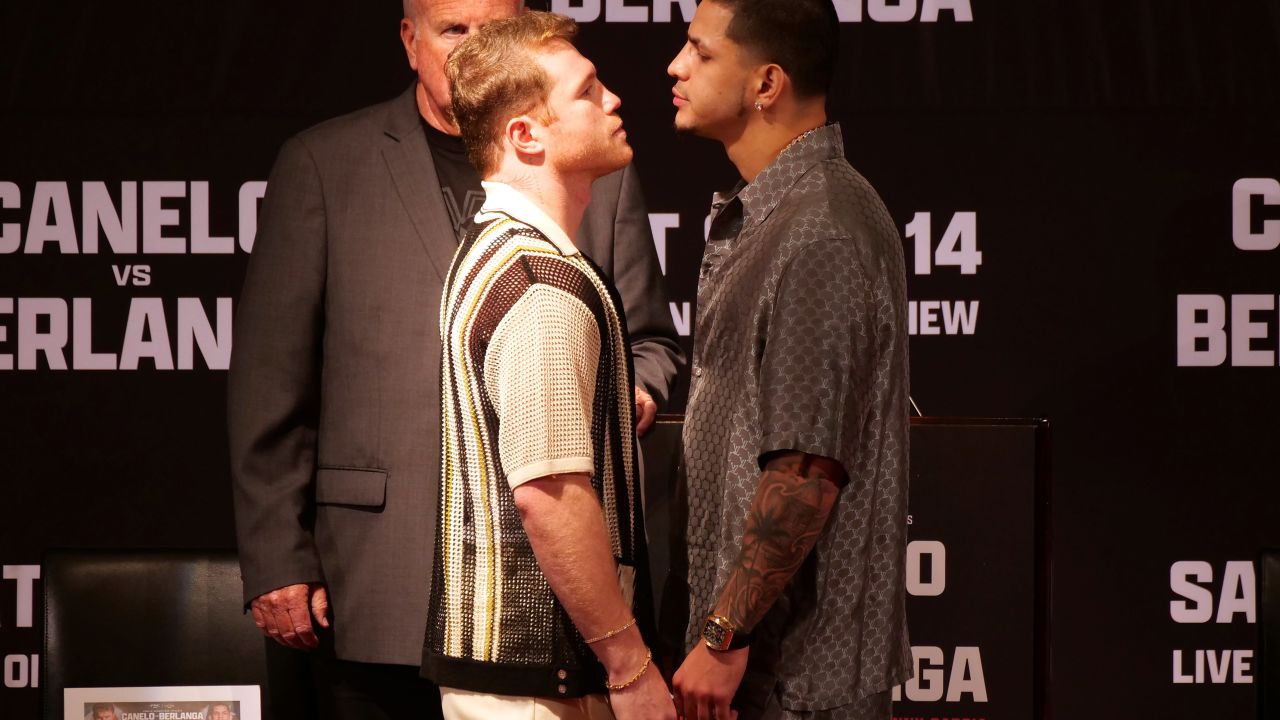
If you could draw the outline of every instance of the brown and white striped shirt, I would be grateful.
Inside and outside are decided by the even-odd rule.
[[[633,428],[632,373],[624,320],[614,288],[551,219],[511,186],[485,182],[486,203],[454,260],[441,305],[443,432],[440,506],[423,674],[442,686],[496,694],[574,697],[604,691],[605,673],[555,596],[538,566],[513,500],[513,489],[524,482],[554,474],[588,473],[598,495],[625,595],[638,600],[648,595],[633,586],[645,573],[644,537]]]

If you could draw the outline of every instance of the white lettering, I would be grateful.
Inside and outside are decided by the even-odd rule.
[[[682,18],[684,22],[690,22],[696,10],[696,0],[654,0],[653,13],[653,21],[663,23],[671,22],[672,16],[672,6],[678,4],[681,10]]]
[[[960,702],[964,694],[971,694],[973,702],[988,702],[983,666],[979,647],[957,646],[951,671],[946,698],[948,702]]]
[[[662,274],[665,276],[667,271],[667,230],[679,228],[679,215],[675,213],[649,213],[648,217],[651,231]]]
[[[909,594],[916,597],[934,597],[942,595],[946,587],[946,548],[942,542],[919,540],[908,542],[906,562],[906,589]],[[923,571],[925,558],[927,558],[929,571],[927,574]]]
[[[606,0],[606,22],[643,23],[648,21],[648,8],[644,7],[627,5],[625,0]]]
[[[916,0],[868,0],[866,9],[869,17],[872,21],[889,23],[902,22],[909,22],[915,18],[917,7]]]
[[[980,648],[969,646],[956,647],[949,674],[947,670],[947,658],[942,648],[930,646],[913,646],[911,650],[914,666],[913,677],[903,685],[892,688],[891,700],[895,702],[902,701],[904,694],[907,700],[915,702],[939,702],[945,698],[947,702],[961,702],[966,694],[971,696],[973,702],[988,702],[988,695],[981,656]]]
[[[1175,684],[1193,684],[1195,680],[1194,676],[1183,673],[1185,665],[1182,650],[1176,649],[1172,652],[1173,672],[1173,677],[1172,682]]]
[[[979,305],[979,301],[965,302],[954,302],[942,301],[944,330],[947,335],[961,334],[966,335],[973,335],[976,327]]]
[[[1212,566],[1208,562],[1198,561],[1179,561],[1172,564],[1170,571],[1170,589],[1185,600],[1174,600],[1170,602],[1170,617],[1175,622],[1183,624],[1196,624],[1209,622],[1213,617],[1213,593],[1197,583],[1211,582],[1213,578]]]
[[[190,370],[194,368],[194,358],[193,345],[198,345],[202,355],[211,370],[228,370],[232,345],[232,298],[218,298],[216,302],[217,324],[216,336],[201,301],[197,298],[178,298],[178,370]]]
[[[4,565],[3,570],[3,579],[16,582],[16,627],[23,628],[33,627],[34,589],[35,581],[40,579],[40,565]]]
[[[143,183],[142,197],[143,214],[142,227],[142,240],[143,252],[149,254],[182,254],[186,248],[186,239],[181,237],[164,236],[164,228],[179,225],[180,215],[178,210],[163,207],[163,200],[171,198],[183,198],[186,194],[185,183],[180,181],[147,181]]]
[[[257,217],[259,204],[266,192],[267,182],[263,181],[250,181],[244,183],[240,189],[238,199],[239,223],[239,243],[242,250],[247,253],[251,253],[255,242],[257,230]]]
[[[919,308],[919,322],[918,326],[920,335],[939,335],[941,331],[937,324],[937,315],[941,305],[940,301],[921,301],[918,306]]]
[[[99,228],[115,254],[136,254],[138,249],[137,206],[137,182],[121,182],[121,206],[118,213],[105,184],[101,182],[87,182],[83,185],[82,208],[82,251],[87,254],[97,254],[99,246]]]
[[[1277,361],[1274,338],[1271,334],[1271,320],[1254,320],[1254,313],[1258,311],[1273,313],[1277,310],[1276,296],[1249,294],[1232,295],[1229,300],[1222,295],[1178,295],[1177,322],[1178,326],[1177,353],[1178,366],[1201,367],[1216,367],[1226,363],[1229,351],[1231,365],[1242,367],[1276,367]],[[1256,348],[1256,340],[1272,340],[1270,349]],[[1227,319],[1229,304],[1231,308],[1231,337],[1228,343]]]
[[[551,0],[551,12],[567,16],[579,22],[591,22],[599,18],[601,7],[600,0]]]
[[[1212,650],[1198,649],[1189,655],[1179,648],[1172,651],[1173,672],[1172,684],[1250,684],[1254,681],[1251,673],[1254,650]],[[1187,668],[1189,661],[1192,667]]]
[[[117,357],[115,353],[95,353],[92,348],[92,300],[88,298],[74,298],[72,303],[73,311],[73,367],[77,370],[115,370],[117,366]]]
[[[920,21],[926,23],[935,23],[939,21],[939,13],[943,10],[951,11],[956,22],[973,22],[973,15],[970,0],[923,0],[920,17]]]
[[[56,298],[23,298],[18,303],[18,366],[20,370],[37,370],[37,355],[43,352],[51,370],[67,370],[66,360],[62,351],[68,340],[67,304],[64,300]],[[49,317],[49,332],[39,332],[39,316]]]
[[[945,672],[941,669],[946,661],[941,647],[924,647],[912,647],[912,654],[916,669],[915,676],[906,683],[906,694],[909,699],[919,702],[933,702],[941,700],[945,693]]]
[[[23,655],[9,655],[4,658],[4,684],[6,688],[24,688],[29,686],[30,669],[28,657]]]
[[[679,336],[684,337],[691,335],[692,319],[691,303],[685,302],[679,304],[672,302],[669,306],[675,328]]]
[[[134,298],[130,308],[120,360],[119,370],[137,370],[140,359],[145,357],[153,359],[156,370],[173,370],[173,360],[163,306],[161,298]]]
[[[0,371],[8,371],[13,370],[13,355],[9,353],[0,353]],[[11,315],[14,310],[14,302],[12,298],[0,298],[0,315]],[[8,341],[8,328],[4,325],[0,323],[0,343],[4,343]]]
[[[209,183],[205,181],[193,181],[191,185],[191,254],[234,254],[236,245],[233,237],[210,237],[209,232]]]
[[[1256,623],[1256,589],[1254,563],[1250,561],[1228,561],[1226,565],[1218,606],[1216,622],[1222,624],[1232,623],[1237,614],[1243,614],[1247,623],[1252,624]]]
[[[1222,365],[1226,360],[1228,346],[1226,332],[1226,304],[1224,298],[1217,295],[1192,294],[1177,296],[1177,366],[1182,367],[1213,367]],[[1205,350],[1197,349],[1197,340],[1206,340]],[[1202,322],[1196,319],[1201,312],[1205,318]]]
[[[0,254],[8,254],[16,252],[21,248],[22,241],[21,234],[21,225],[17,223],[5,223],[0,225]],[[14,182],[0,182],[0,209],[16,209],[20,207],[21,201],[21,191]]]
[[[1251,667],[1254,650],[1234,650],[1233,653],[1235,669],[1232,678],[1232,682],[1236,684],[1250,684],[1254,681],[1251,672]]]
[[[1238,367],[1276,367],[1276,353],[1271,350],[1254,350],[1252,344],[1253,339],[1266,339],[1268,332],[1268,325],[1266,321],[1252,321],[1252,311],[1274,311],[1276,307],[1274,295],[1233,295],[1231,305],[1232,324],[1231,337],[1231,365]]]
[[[51,242],[57,242],[60,252],[67,254],[78,254],[73,215],[68,190],[65,183],[51,182],[37,182],[32,201],[32,210],[28,228],[24,252],[30,254],[42,253],[44,244]],[[50,210],[55,218],[51,226],[48,222]]]
[[[1280,220],[1271,220],[1263,221],[1261,232],[1253,233],[1252,198],[1261,197],[1267,206],[1280,206],[1280,181],[1269,178],[1245,178],[1236,181],[1233,187],[1232,198],[1232,231],[1234,244],[1239,249],[1249,251],[1270,251],[1280,248]]]
[[[862,6],[863,0],[833,0],[833,4],[840,22],[862,22],[863,18]]]
[[[923,23],[937,23],[945,11],[956,22],[973,22],[972,0],[832,0],[838,20],[843,23],[864,21],[864,7],[871,21],[898,23],[910,22],[917,19]],[[672,6],[679,4],[684,23],[691,21],[696,7],[696,0],[606,0],[602,6],[601,0],[551,0],[550,10],[572,18],[581,23],[603,20],[610,23],[633,23],[649,21],[650,15],[655,23],[672,21]]]

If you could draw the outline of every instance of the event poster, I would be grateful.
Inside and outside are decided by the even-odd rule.
[[[64,720],[261,720],[259,686],[184,686],[180,687],[69,688],[64,690]]]

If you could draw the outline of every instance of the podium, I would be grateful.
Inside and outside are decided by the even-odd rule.
[[[1047,716],[1049,552],[1048,422],[1042,420],[913,418],[911,426],[907,604],[915,677],[894,691],[894,718],[1042,718]],[[684,629],[689,613],[685,578],[683,532],[685,515],[680,442],[681,416],[663,415],[642,442],[645,460],[645,497],[659,633],[654,654],[666,668],[674,668],[682,658]]]
[[[916,677],[895,690],[895,718],[1045,718],[1047,709],[1049,553],[1048,425],[1047,421],[921,418],[912,421],[907,575],[908,617]],[[44,568],[46,639],[43,674],[44,718],[63,718],[63,687],[258,684],[270,679],[262,694],[266,718],[312,718],[309,669],[303,654],[270,645],[242,613],[238,567],[232,554],[154,551],[137,553],[49,553]],[[683,634],[689,616],[684,543],[685,510],[680,416],[661,416],[643,442],[645,506],[658,634],[653,640],[655,660],[670,670],[683,659]]]

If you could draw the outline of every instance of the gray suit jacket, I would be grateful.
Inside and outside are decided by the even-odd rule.
[[[411,89],[396,99],[326,122],[286,141],[272,171],[236,320],[228,396],[228,414],[237,535],[246,603],[265,592],[294,583],[323,581],[329,586],[336,656],[353,661],[417,665],[421,660],[436,521],[440,452],[440,352],[438,317],[442,285],[457,247]],[[636,378],[662,403],[682,358],[667,307],[647,217],[631,167],[597,181],[579,236],[579,247],[612,277],[622,297],[634,356]]]

